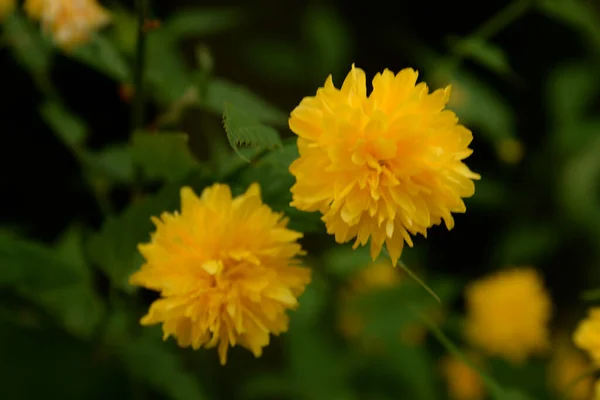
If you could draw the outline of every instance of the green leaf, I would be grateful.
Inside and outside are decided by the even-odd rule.
[[[539,11],[547,16],[565,24],[578,31],[582,37],[592,42],[592,44],[596,49],[600,49],[600,21],[594,11],[585,1],[577,0],[539,0],[535,2]]]
[[[600,136],[596,135],[595,140],[588,143],[586,147],[582,149],[571,157],[565,166],[560,182],[561,198],[565,213],[568,218],[586,228],[594,235],[600,235],[600,209],[597,204],[600,204],[600,156]]]
[[[39,28],[30,20],[17,11],[8,16],[3,22],[3,28],[12,46],[12,49],[17,60],[35,76],[46,76],[49,72],[53,53],[52,44],[49,40],[42,36]]]
[[[240,157],[247,160],[242,153],[239,152],[238,147],[240,145],[262,148],[271,149],[282,146],[281,140],[277,131],[273,128],[263,124],[252,114],[243,111],[233,104],[228,104],[225,108],[223,116],[223,123],[229,142],[232,147]]]
[[[501,75],[506,75],[512,72],[508,59],[503,49],[493,44],[476,37],[468,37],[457,40],[454,45],[454,51],[458,54],[466,58],[469,58],[491,71]]]
[[[596,67],[585,63],[571,63],[553,69],[551,74],[548,79],[547,97],[552,125],[562,125],[575,122],[582,118],[585,114],[586,109],[590,104],[596,95],[600,82]]]
[[[149,240],[153,225],[150,220],[150,216],[157,216],[166,211],[171,212],[179,208],[179,190],[184,185],[189,185],[195,188],[202,188],[210,181],[202,173],[195,171],[181,181],[171,183],[163,187],[157,194],[148,196],[137,202],[132,204],[118,216],[108,218],[104,223],[100,231],[92,236],[86,246],[88,256],[103,270],[110,279],[114,287],[120,288],[127,292],[132,292],[136,289],[128,284],[129,276],[142,265],[143,260],[137,249],[138,244]]]
[[[347,278],[353,275],[359,271],[365,268],[372,262],[371,259],[368,247],[362,246],[354,250],[353,250],[351,245],[339,245],[331,248],[323,257],[323,262],[326,267],[327,271],[341,278]]]
[[[74,338],[56,329],[31,329],[0,321],[0,352],[3,364],[11,368],[3,368],[2,389],[2,397],[6,399],[84,399],[88,400],[129,399],[134,397],[123,370],[113,357],[106,357],[106,353],[95,343],[88,343]]]
[[[31,301],[59,320],[69,333],[82,337],[88,337],[93,333],[103,314],[103,306],[93,287],[91,271],[81,258],[82,232],[74,227],[63,235],[55,250],[36,243],[0,235],[0,263],[3,267],[0,276],[1,283],[13,285],[17,293]],[[7,282],[7,276],[13,280]]]
[[[176,353],[171,352],[165,344],[161,342],[159,338],[154,338],[146,335],[123,347],[119,352],[119,357],[131,375],[136,379],[152,387],[172,400],[201,400],[207,398],[198,384],[198,379],[185,369]]]
[[[99,151],[86,153],[86,165],[89,169],[90,173],[103,177],[109,180],[113,183],[131,183],[134,178],[134,166],[132,156],[132,150],[129,146],[122,144],[107,146]]]
[[[69,53],[71,57],[108,76],[119,82],[130,81],[129,67],[123,56],[109,39],[99,32],[92,36],[91,40],[84,45],[80,46]]]
[[[161,28],[165,33],[169,37],[173,40],[178,40],[185,39],[189,37],[203,37],[229,30],[238,26],[245,20],[242,10],[235,8],[228,7],[210,8],[195,8],[180,9],[169,17]]]
[[[293,319],[290,329],[284,339],[286,343],[286,354],[290,370],[290,376],[299,399],[314,400],[345,399],[352,399],[353,397],[349,391],[348,384],[350,369],[343,352],[332,337],[329,337],[324,329],[319,329],[317,325],[307,324],[302,321]]]
[[[57,102],[47,101],[41,106],[40,111],[43,118],[53,131],[65,145],[72,147],[76,147],[83,144],[86,139],[86,125],[80,118],[72,113],[63,106]]]
[[[225,112],[226,104],[230,104],[241,110],[255,119],[264,123],[278,125],[286,125],[288,118],[286,114],[253,93],[244,87],[221,78],[213,78],[209,83],[207,88],[206,97],[201,100],[201,105],[210,111],[222,116]]]
[[[137,30],[137,23],[136,16],[128,10],[116,4],[111,7],[112,20],[111,27],[107,34],[110,35],[111,40],[122,52],[128,56],[130,56],[134,54],[136,46]]]
[[[308,8],[303,20],[303,30],[306,37],[309,51],[307,58],[312,60],[311,67],[315,72],[315,78],[322,79],[333,73],[345,74],[352,62],[351,49],[352,49],[350,39],[352,35],[340,13],[330,6],[319,4]]]
[[[495,250],[492,265],[529,265],[527,264],[540,265],[548,257],[552,257],[554,249],[559,245],[560,239],[559,231],[556,227],[549,223],[536,221],[535,223],[523,221],[508,229],[501,237]]]
[[[139,167],[146,178],[152,180],[158,180],[173,181],[181,179],[200,166],[198,161],[191,152],[188,145],[188,136],[183,133],[169,133],[165,132],[159,133],[136,132],[133,136],[132,141],[132,155],[134,163]]]
[[[424,400],[437,400],[441,398],[439,391],[433,383],[437,379],[434,360],[424,347],[418,346],[412,346],[404,344],[397,338],[398,333],[397,331],[395,340],[388,340],[384,342],[385,350],[385,356],[381,362],[382,367],[389,371],[393,371],[394,375],[397,376],[400,383],[406,390],[407,394],[405,398]]]
[[[328,295],[331,289],[328,283],[323,276],[313,269],[311,283],[306,288],[304,293],[300,296],[299,301],[300,305],[298,309],[293,312],[293,318],[301,324],[313,324],[318,323],[318,319],[327,305]]]
[[[21,288],[31,288],[31,290],[40,290],[48,288],[59,287],[78,282],[80,278],[80,274],[73,266],[61,259],[59,255],[52,249],[38,243],[19,238],[12,234],[0,233],[0,286],[17,286]]]
[[[448,70],[444,72],[442,68],[437,82],[449,80],[452,85],[452,94],[447,107],[456,112],[462,123],[474,131],[476,137],[480,134],[494,143],[507,138],[515,138],[515,123],[512,111],[506,100],[485,83],[474,76],[463,71],[457,71],[450,74]]]
[[[158,29],[148,33],[147,38],[147,52],[146,75],[151,92],[160,103],[164,105],[170,105],[182,98],[189,88],[193,87],[193,81],[191,72],[186,66],[175,44],[171,42],[163,29]]]

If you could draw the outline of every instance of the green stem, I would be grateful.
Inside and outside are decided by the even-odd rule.
[[[514,0],[471,33],[470,37],[485,41],[490,39],[525,14],[533,3],[533,0]],[[453,71],[459,68],[463,61],[465,55],[460,45],[461,41],[457,41],[456,45],[451,48],[452,56],[447,57],[446,61],[448,70]]]
[[[434,322],[420,312],[414,311],[421,320],[429,329],[434,336],[447,351],[459,359],[475,371],[482,379],[489,390],[495,398],[500,398],[504,391],[491,377],[484,372],[467,357],[463,353],[443,332]]]
[[[496,35],[523,15],[530,7],[534,2],[531,0],[515,0],[502,9],[473,32],[471,36],[476,37],[482,40],[487,40]]]
[[[144,75],[146,59],[146,33],[144,27],[148,13],[148,0],[136,0],[136,11],[138,20],[136,50],[133,71],[134,98],[132,122],[132,133],[144,126],[144,112],[145,108],[144,89]]]
[[[397,265],[401,268],[415,281],[429,293],[437,302],[441,304],[441,300],[437,294],[420,278],[411,270],[404,264],[402,260],[398,260]],[[387,248],[383,247],[382,250],[388,257],[390,257]]]

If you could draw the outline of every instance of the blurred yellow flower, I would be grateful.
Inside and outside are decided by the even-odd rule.
[[[592,398],[593,386],[594,382],[591,376],[580,381],[575,386],[569,387],[572,383],[586,372],[590,370],[591,365],[582,354],[572,347],[568,339],[560,338],[554,347],[553,356],[548,368],[548,382],[555,392],[560,394],[568,390],[566,399],[571,400],[588,400]]]
[[[441,371],[447,383],[448,393],[451,400],[480,400],[484,398],[486,394],[485,387],[482,379],[479,374],[463,361],[453,356],[446,356],[441,362]],[[469,358],[479,361],[476,357],[470,356]]]
[[[454,227],[453,212],[465,212],[464,198],[474,194],[474,179],[480,179],[462,162],[473,152],[468,147],[472,139],[471,131],[460,125],[454,112],[444,109],[450,95],[450,87],[429,93],[426,83],[416,84],[417,72],[410,68],[404,69],[395,75],[388,69],[374,77],[372,93],[367,97],[365,72],[353,65],[341,88],[335,88],[330,76],[314,97],[307,97],[292,111],[289,126],[298,136],[299,158],[289,167],[297,182],[291,189],[293,196],[292,206],[304,211],[321,211],[329,234],[334,234],[337,242],[342,243],[355,239],[354,248],[371,240],[371,257],[375,260],[385,243],[394,265],[400,257],[405,242],[412,247],[411,235],[421,234],[426,236],[428,228],[444,221],[448,230]]]
[[[383,259],[369,264],[367,267],[360,270],[350,279],[347,286],[341,291],[338,327],[343,335],[350,339],[356,339],[363,331],[365,327],[365,317],[351,306],[350,302],[358,296],[365,294],[398,286],[404,282],[404,278],[388,259]],[[404,327],[400,332],[399,339],[408,344],[416,345],[422,343],[427,332],[427,328],[420,322],[416,321]],[[440,310],[436,308],[430,312],[430,317],[439,323],[442,318],[442,314]]]
[[[597,380],[594,386],[594,400],[600,400],[600,379],[598,380]]]
[[[544,287],[542,279],[535,269],[527,267],[523,268],[513,268],[499,271],[487,277],[469,284],[465,292],[467,309],[466,336],[471,343],[490,354],[503,357],[512,362],[517,363],[524,362],[529,355],[546,351],[549,346],[549,322],[551,317],[552,307],[549,295]]]
[[[25,0],[24,9],[31,18],[41,22],[43,31],[52,34],[53,39],[57,45],[67,50],[71,49],[88,41],[93,33],[110,23],[111,18],[109,12],[105,9],[95,0]]]
[[[497,152],[499,159],[508,164],[518,164],[522,160],[525,151],[522,142],[517,139],[513,138],[507,138],[501,140],[497,142]]]
[[[16,0],[0,0],[0,21],[1,21],[14,11],[16,4]]]
[[[303,234],[287,229],[287,219],[262,203],[259,186],[255,183],[241,196],[233,198],[228,185],[216,184],[205,189],[199,198],[188,186],[181,189],[181,213],[164,213],[153,221],[157,228],[149,243],[139,245],[139,249],[146,261],[142,268],[131,276],[129,283],[161,292],[161,298],[155,301],[140,322],[144,325],[162,323],[164,340],[173,335],[181,347],[208,348],[217,346],[221,364],[226,364],[228,347],[238,344],[248,349],[258,358],[262,353],[262,348],[269,344],[269,334],[278,334],[288,329],[289,319],[285,312],[298,306],[297,298],[310,281],[310,270],[299,266],[297,256],[304,253],[297,241]]]
[[[580,322],[574,333],[573,338],[574,343],[580,348],[586,351],[597,366],[600,366],[600,307],[592,307],[588,313],[588,317]]]

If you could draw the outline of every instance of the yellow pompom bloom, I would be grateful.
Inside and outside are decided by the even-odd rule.
[[[551,387],[557,394],[561,394],[568,390],[566,399],[573,400],[590,400],[592,397],[594,381],[591,376],[581,380],[574,386],[570,386],[577,379],[590,370],[591,365],[585,357],[570,345],[568,340],[562,339],[554,346],[553,356],[549,365],[548,376],[548,381]]]
[[[53,39],[57,45],[67,50],[71,49],[88,41],[93,33],[108,24],[111,20],[109,12],[105,9],[95,0],[26,0],[24,6],[26,12],[33,19],[40,20],[43,30],[52,34]]]
[[[600,380],[597,380],[594,386],[594,400],[600,400]]]
[[[446,356],[441,363],[441,368],[442,374],[447,383],[448,393],[451,400],[479,400],[484,399],[486,393],[484,384],[479,374],[463,361],[453,356]]]
[[[549,322],[551,317],[552,307],[550,298],[543,284],[541,277],[534,268],[513,268],[496,272],[490,276],[469,284],[465,292],[467,310],[466,337],[472,344],[492,355],[503,357],[512,362],[517,363],[524,362],[529,355],[544,352],[549,348]]]
[[[573,340],[576,345],[587,352],[596,365],[600,366],[600,307],[594,307],[589,310],[588,317],[579,323],[573,336]]]
[[[0,0],[0,21],[1,21],[14,11],[16,4],[16,0]]]
[[[157,228],[149,243],[138,245],[146,263],[130,279],[130,283],[161,292],[161,298],[155,301],[140,322],[144,325],[162,323],[164,340],[173,335],[181,347],[208,348],[217,346],[221,364],[226,364],[228,347],[238,344],[248,349],[257,357],[261,355],[263,346],[268,345],[271,333],[276,335],[288,329],[289,321],[286,311],[298,307],[297,299],[310,281],[310,270],[301,266],[297,256],[304,253],[297,241],[303,234],[287,229],[287,219],[262,203],[259,186],[255,183],[241,196],[233,198],[228,185],[217,184],[205,189],[199,198],[188,186],[181,189],[181,213],[164,213],[153,221]]]
[[[297,180],[291,190],[293,195],[292,206],[304,211],[320,211],[328,231],[340,244],[356,238],[354,246],[365,245],[371,238],[371,255],[374,260],[385,243],[394,265],[400,257],[405,242],[412,247],[411,235],[421,234],[426,236],[428,228],[444,221],[449,230],[455,225],[451,212],[462,212],[466,210],[462,199],[474,194],[473,179],[480,179],[462,161],[473,152],[468,147],[472,139],[471,131],[460,125],[454,112],[443,110],[450,97],[450,87],[429,93],[425,83],[416,84],[417,72],[412,69],[404,69],[395,75],[387,69],[373,78],[373,91],[367,97],[365,72],[353,65],[341,88],[335,87],[330,76],[314,97],[307,97],[292,111],[289,126],[298,137],[299,158],[292,163],[290,170]]]

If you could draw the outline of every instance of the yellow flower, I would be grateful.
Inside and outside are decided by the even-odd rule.
[[[597,380],[594,386],[594,399],[596,400],[600,400],[600,379],[598,380]]]
[[[448,393],[450,398],[454,400],[482,400],[485,396],[485,388],[482,380],[478,373],[461,360],[453,356],[446,356],[441,362],[441,368],[442,374],[447,381]],[[470,359],[475,359],[471,355]]]
[[[357,238],[353,246],[364,245],[371,239],[371,255],[374,260],[385,243],[394,265],[400,257],[405,242],[412,247],[411,235],[421,234],[426,236],[428,228],[444,221],[449,230],[455,225],[451,212],[465,212],[464,198],[474,194],[473,179],[480,179],[462,161],[473,152],[468,147],[472,139],[471,131],[460,125],[454,112],[444,109],[450,95],[450,87],[429,93],[425,83],[416,84],[417,72],[407,68],[395,75],[387,69],[373,78],[373,92],[367,97],[365,72],[353,65],[340,90],[335,88],[330,76],[314,97],[307,97],[292,111],[289,126],[298,136],[299,158],[292,163],[290,170],[297,180],[291,190],[293,195],[292,206],[304,211],[321,211],[328,233],[334,234],[338,244]]]
[[[563,393],[567,389],[566,398],[570,400],[589,400],[592,396],[594,382],[591,376],[579,381],[575,386],[569,387],[572,383],[586,372],[590,370],[591,365],[586,358],[570,345],[568,339],[561,338],[554,347],[554,352],[553,357],[549,365],[548,376],[548,381],[551,387],[559,394]]]
[[[181,189],[181,213],[164,213],[153,221],[157,228],[149,243],[139,245],[139,249],[146,261],[140,270],[132,275],[129,283],[161,292],[161,298],[155,301],[140,322],[144,325],[162,323],[164,340],[173,335],[181,347],[208,348],[217,346],[221,364],[226,364],[228,347],[238,344],[248,349],[258,358],[262,353],[262,348],[269,344],[269,334],[278,334],[288,329],[289,321],[286,311],[298,307],[297,299],[310,280],[310,270],[299,266],[297,256],[303,253],[297,241],[303,234],[285,228],[288,220],[262,203],[259,186],[255,183],[241,196],[233,198],[228,185],[216,184],[205,189],[199,198],[188,186]]]
[[[517,139],[513,138],[506,138],[497,142],[497,153],[500,159],[504,162],[508,164],[518,164],[522,160],[525,151],[522,142]]]
[[[1,21],[14,11],[16,4],[16,0],[0,0],[0,21]]]
[[[600,366],[600,307],[594,307],[589,310],[587,318],[580,322],[573,336],[574,343],[580,348],[588,352],[590,356],[596,365]]]
[[[93,33],[108,24],[111,19],[109,12],[94,0],[26,0],[24,6],[25,10],[32,19],[40,20],[44,31],[52,34],[55,43],[64,49],[69,50],[88,41]]]
[[[534,268],[514,268],[500,271],[490,276],[470,284],[466,289],[467,318],[466,325],[466,335],[472,344],[493,355],[500,356],[515,363],[523,362],[529,355],[547,350],[549,345],[549,330],[548,326],[551,315],[551,300],[544,287],[542,279]]]

